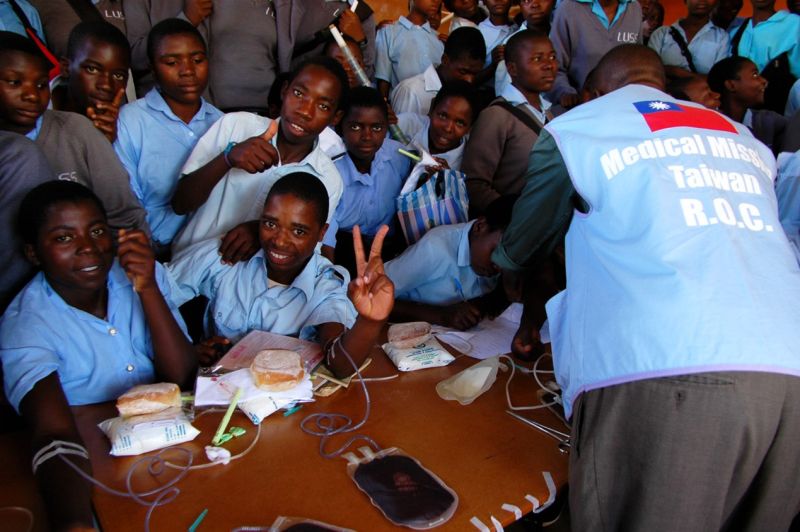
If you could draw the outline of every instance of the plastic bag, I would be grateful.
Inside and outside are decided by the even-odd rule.
[[[446,366],[456,359],[438,342],[435,337],[431,336],[428,340],[415,346],[407,348],[400,348],[391,343],[385,343],[382,347],[389,357],[400,371],[412,371],[427,368]]]
[[[109,439],[112,444],[110,454],[114,456],[127,456],[136,455],[192,440],[201,432],[192,426],[188,418],[181,408],[174,407],[157,413],[124,418],[120,417],[112,418],[99,423],[98,426]]]
[[[496,379],[499,367],[506,371],[505,365],[501,364],[498,355],[483,360],[440,382],[436,386],[437,393],[442,399],[458,401],[462,405],[467,405],[471,403],[479,396],[489,389]]]
[[[396,448],[385,449],[376,454],[366,447],[361,449],[365,456],[361,460],[351,453],[349,457],[348,473],[356,484],[370,499],[389,521],[397,525],[422,530],[438,526],[450,519],[455,512],[458,505],[458,498],[455,492],[439,478],[421,465],[418,461]]]

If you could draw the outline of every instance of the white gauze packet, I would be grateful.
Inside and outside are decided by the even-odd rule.
[[[193,440],[200,432],[190,422],[180,407],[173,407],[158,413],[136,416],[127,418],[117,417],[103,421],[97,425],[109,439],[112,445],[110,454],[114,456],[128,456],[137,455],[158,449]]]
[[[412,371],[427,368],[446,366],[456,359],[437,341],[435,337],[431,336],[423,342],[412,347],[404,348],[400,348],[389,342],[385,343],[382,347],[398,369],[401,371]]]

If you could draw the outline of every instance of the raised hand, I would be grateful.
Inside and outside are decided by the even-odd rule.
[[[155,256],[153,250],[145,233],[139,230],[130,230],[120,229],[118,235],[118,256],[120,264],[133,284],[135,291],[141,293],[154,288],[158,291],[158,287],[155,277]]]
[[[234,146],[229,153],[227,157],[229,164],[233,167],[242,169],[252,174],[259,173],[274,165],[279,159],[279,155],[275,147],[271,145],[271,141],[278,131],[278,122],[273,120],[265,131],[261,134],[250,138]]]
[[[95,127],[112,143],[116,140],[117,134],[117,122],[120,108],[125,95],[125,88],[120,88],[111,103],[102,102],[98,102],[95,107],[89,106],[86,110],[87,116],[92,122]]]
[[[383,225],[379,230],[373,241],[368,258],[365,257],[360,230],[358,226],[353,226],[353,243],[355,251],[355,257],[357,277],[351,281],[348,287],[348,295],[360,317],[374,321],[382,321],[387,319],[394,305],[394,286],[390,279],[385,275],[381,253],[383,242],[388,231],[388,226]]]
[[[260,245],[258,233],[259,225],[259,221],[249,221],[238,225],[226,233],[222,239],[219,251],[223,263],[231,265],[241,261],[248,260],[258,252]]]
[[[213,0],[184,0],[183,7],[183,11],[189,21],[195,26],[199,25],[200,23],[212,13],[213,7]]]
[[[340,31],[353,39],[358,43],[360,43],[366,39],[361,23],[357,15],[348,9],[340,15],[337,26]]]

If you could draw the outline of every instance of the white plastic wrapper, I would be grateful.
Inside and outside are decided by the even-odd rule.
[[[126,418],[119,417],[108,419],[97,425],[109,439],[112,445],[110,454],[114,456],[128,456],[137,455],[192,440],[201,432],[193,427],[183,411],[178,406],[157,413]]]
[[[437,394],[444,400],[455,400],[464,405],[470,404],[479,396],[489,389],[496,379],[498,368],[506,369],[504,365],[500,363],[499,357],[495,356],[481,361],[440,382],[436,386]]]
[[[451,363],[455,359],[432,335],[429,339],[422,343],[408,348],[400,348],[391,343],[386,343],[382,346],[384,350],[396,366],[401,371],[413,371],[421,369],[445,366]]]

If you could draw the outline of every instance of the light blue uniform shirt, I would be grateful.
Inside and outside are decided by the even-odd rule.
[[[748,20],[746,28],[739,43],[738,50],[739,55],[754,61],[760,73],[769,62],[787,51],[791,71],[794,76],[800,78],[800,15],[792,14],[785,10],[780,10],[767,19],[753,27],[752,19]]]
[[[509,37],[517,31],[517,26],[513,24],[497,26],[491,23],[490,19],[486,18],[478,24],[478,28],[483,36],[487,53],[485,60],[484,67],[488,67],[491,63],[493,49],[501,45],[505,44]]]
[[[428,22],[420,26],[414,24],[402,15],[396,23],[382,28],[377,32],[376,43],[376,64],[375,75],[376,79],[387,81],[395,88],[401,81],[423,72],[431,65],[439,65],[444,50],[444,46]]]
[[[778,205],[778,210],[781,224],[793,248],[795,254],[800,264],[800,151],[793,153],[781,153],[778,158],[778,174],[775,189]]]
[[[40,115],[36,120],[35,125],[33,129],[24,135],[30,140],[35,141],[38,137],[41,130],[44,115]]]
[[[399,300],[407,300],[434,305],[449,305],[479,297],[492,291],[497,285],[499,276],[488,277],[480,276],[472,269],[470,262],[469,232],[475,221],[459,224],[438,226],[431,229],[414,245],[408,248],[398,257],[385,264],[385,272],[395,285],[395,297]]]
[[[17,16],[8,0],[0,0],[0,31],[11,31],[27,37],[24,26]],[[26,0],[17,0],[17,3],[27,18],[31,26],[36,32],[38,37],[45,43],[45,37],[41,21],[37,10]]]
[[[175,214],[171,206],[171,201],[180,178],[180,171],[198,141],[224,113],[203,99],[199,110],[187,125],[176,116],[158,90],[154,88],[149,91],[145,97],[123,106],[119,114],[117,139],[114,144],[114,149],[130,177],[131,187],[147,213],[147,220],[155,242],[168,245],[183,225],[186,217]]]
[[[509,74],[504,60],[501,60],[498,64],[495,73],[494,80],[495,94],[500,96],[506,86],[510,85],[512,81]],[[502,43],[504,46],[512,36],[527,29],[527,22],[523,21],[519,28],[504,39]]]
[[[368,175],[358,171],[349,155],[339,158],[334,162],[344,182],[344,190],[335,214],[323,239],[323,244],[334,248],[336,244],[336,232],[340,229],[351,230],[354,225],[359,225],[361,232],[366,235],[375,235],[382,224],[388,224],[391,230],[392,220],[396,213],[395,201],[406,178],[410,172],[411,160],[398,152],[398,148],[403,148],[402,144],[387,137],[381,147],[376,153]]]
[[[107,319],[101,319],[68,305],[51,287],[41,272],[17,295],[0,320],[0,358],[2,362],[6,394],[11,404],[18,412],[20,402],[36,383],[56,370],[69,405],[79,405],[97,403],[114,399],[135,385],[153,382],[155,376],[153,364],[154,353],[150,333],[139,298],[121,266],[115,261],[108,275],[108,298]],[[172,303],[169,280],[160,264],[156,264],[156,279],[177,323],[186,334],[186,329],[177,307]]]
[[[316,337],[316,326],[325,323],[340,323],[350,328],[356,320],[356,312],[346,293],[350,277],[345,269],[334,265],[316,252],[312,255],[305,267],[289,286],[268,286],[267,263],[262,249],[248,261],[229,266],[220,262],[217,239],[213,239],[190,246],[179,253],[167,267],[178,287],[176,301],[180,304],[199,295],[206,296],[210,300],[206,315],[206,331],[237,341],[252,330],[260,330],[312,340]]]
[[[706,75],[712,66],[729,55],[730,47],[730,41],[726,30],[719,28],[710,21],[702,27],[688,44],[688,49],[692,57],[694,65],[698,73]],[[687,42],[686,33],[677,20],[670,26],[663,26],[656,29],[652,34],[648,42],[648,46],[659,54],[665,66],[674,66],[689,70],[689,63],[683,55],[679,46],[670,33],[670,27],[675,28]]]
[[[791,88],[788,96],[784,114],[785,117],[790,117],[796,113],[800,108],[800,79],[798,79]]]
[[[530,104],[525,96],[513,85],[509,83],[499,95],[516,107],[521,104],[525,106],[541,124],[545,124],[547,121],[547,112],[552,104],[540,94],[539,96],[541,111],[538,110]]]

